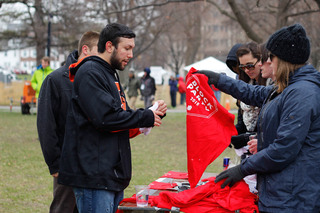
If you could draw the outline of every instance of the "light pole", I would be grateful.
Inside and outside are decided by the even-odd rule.
[[[47,42],[47,56],[50,57],[51,47],[51,20],[53,16],[52,17],[51,10],[51,0],[49,0],[49,12],[48,23]]]
[[[48,29],[47,44],[47,56],[50,57],[50,53],[51,49],[50,50],[51,46],[51,20],[52,16],[53,15],[49,14]]]

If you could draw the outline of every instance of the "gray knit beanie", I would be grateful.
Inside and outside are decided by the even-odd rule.
[[[298,24],[295,24],[288,27],[284,27],[271,35],[267,43],[266,48],[273,54],[279,58],[285,61],[289,62],[293,64],[303,64],[309,59],[310,53],[310,43],[309,39],[306,34],[306,32],[302,25]]]

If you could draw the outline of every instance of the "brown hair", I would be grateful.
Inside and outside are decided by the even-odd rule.
[[[237,50],[236,54],[238,58],[244,56],[242,55],[252,54],[253,58],[256,58],[258,61],[261,60],[261,54],[259,44],[255,42],[250,42],[243,45]],[[244,72],[245,71],[239,70],[239,79],[245,81],[247,84],[250,80],[249,76]],[[262,77],[261,70],[259,76],[257,83],[259,85],[266,85],[266,81],[267,79]]]
[[[42,60],[46,62],[50,65],[50,58],[47,56],[46,56],[41,59]]]
[[[93,31],[90,31],[86,32],[82,35],[80,41],[79,39],[78,48],[78,55],[80,56],[82,52],[82,48],[84,45],[88,46],[91,51],[94,46],[98,46],[97,45],[99,38],[100,34],[97,32]]]
[[[261,57],[261,63],[263,64],[268,60],[269,56],[269,52],[266,47],[266,43],[261,44],[259,45]]]
[[[278,86],[277,92],[280,93],[288,86],[289,81],[289,77],[291,73],[292,73],[299,68],[305,65],[306,64],[293,64],[289,62],[287,62],[277,57],[278,61],[276,75],[275,74],[276,80],[275,84]]]
[[[236,53],[236,54],[238,58],[244,55],[246,55],[250,53],[251,53],[253,57],[259,60],[260,60],[260,55],[261,57],[260,50],[258,43],[254,42],[250,42],[245,44],[240,47],[239,48]]]

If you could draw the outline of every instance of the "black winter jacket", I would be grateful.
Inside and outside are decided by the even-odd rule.
[[[84,59],[75,69],[76,73],[73,86],[72,95],[72,100],[68,111],[65,138],[61,159],[61,166],[58,181],[61,184],[77,187],[96,189],[105,189],[113,191],[122,191],[127,187],[131,178],[131,152],[129,140],[129,129],[144,127],[151,127],[154,122],[154,116],[152,111],[147,109],[141,109],[134,111],[128,108],[125,111],[122,107],[120,93],[124,99],[125,97],[120,84],[120,92],[115,84],[119,81],[115,70],[105,61],[97,56],[91,56]]]
[[[74,50],[68,57],[65,65],[54,71],[47,76],[44,81],[41,88],[38,100],[37,125],[39,139],[44,157],[49,169],[51,175],[59,171],[59,162],[64,138],[67,109],[71,98],[72,84],[69,79],[69,65],[76,62],[78,58],[78,51]]]
[[[142,96],[148,96],[155,95],[156,89],[155,80],[154,78],[149,75],[151,74],[147,74],[146,76],[141,78],[140,92]]]

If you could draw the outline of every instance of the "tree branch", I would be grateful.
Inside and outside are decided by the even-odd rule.
[[[123,10],[113,11],[104,14],[109,15],[118,13],[122,13],[129,12],[135,10],[142,9],[140,8],[155,7],[159,7],[172,3],[177,3],[181,2],[182,3],[186,3],[200,1],[207,1],[205,0],[166,0],[165,2],[159,3],[154,3],[141,5],[134,7]]]
[[[305,11],[297,13],[291,14],[287,14],[285,17],[284,15],[285,18],[299,16],[311,13],[315,13],[320,12],[320,9],[316,10],[313,10]]]
[[[207,0],[207,2],[213,5],[218,9],[220,13],[228,17],[232,20],[237,21],[237,19],[226,11],[227,10],[223,10],[219,5],[220,4],[218,4],[213,0]]]
[[[314,0],[317,4],[320,9],[320,0]]]
[[[228,0],[228,2],[232,10],[235,15],[237,20],[240,25],[244,30],[248,37],[254,41],[258,42],[256,43],[261,43],[263,40],[259,35],[255,33],[255,32],[252,28],[248,23],[248,22],[244,16],[242,14],[240,10],[234,0]]]

